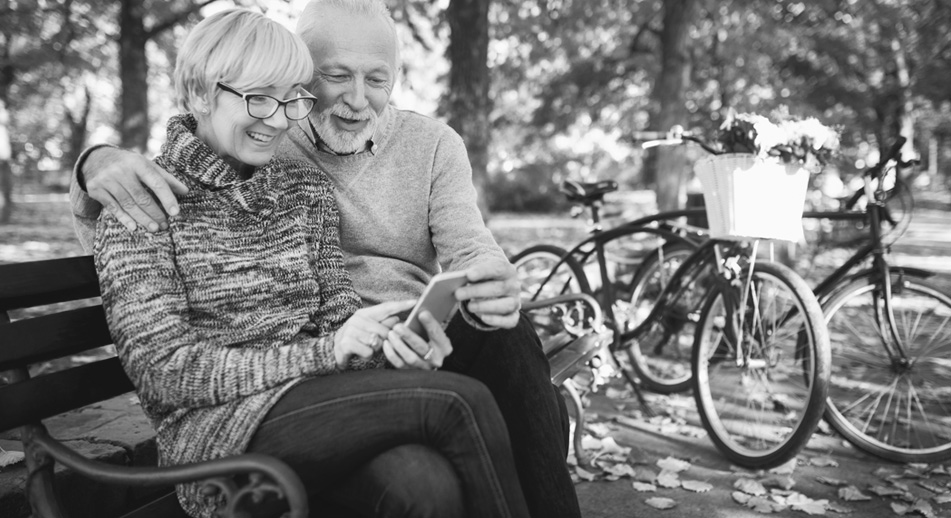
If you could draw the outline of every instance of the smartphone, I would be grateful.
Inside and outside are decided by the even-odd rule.
[[[423,325],[418,318],[420,311],[427,310],[445,328],[458,308],[458,302],[453,293],[468,282],[464,270],[455,272],[442,272],[433,277],[407,318],[405,324],[408,328],[423,338],[428,340],[428,336]]]

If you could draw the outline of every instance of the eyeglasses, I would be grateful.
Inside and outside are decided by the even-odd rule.
[[[301,96],[284,100],[279,100],[271,96],[263,94],[245,94],[224,83],[218,82],[217,86],[222,90],[241,97],[246,102],[247,112],[251,117],[259,119],[267,119],[273,116],[283,104],[285,116],[291,120],[300,120],[306,118],[316,104],[317,99],[312,96]]]

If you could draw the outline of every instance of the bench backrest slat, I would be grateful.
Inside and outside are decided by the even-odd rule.
[[[0,371],[16,366],[21,366],[55,359],[113,343],[106,323],[102,305],[96,305],[17,321],[7,324],[0,324]]]
[[[17,309],[100,296],[99,287],[92,255],[5,265],[0,269],[0,310]]]
[[[118,359],[113,357],[20,382],[0,387],[0,431],[4,431],[47,418],[132,391],[134,387],[125,374]]]

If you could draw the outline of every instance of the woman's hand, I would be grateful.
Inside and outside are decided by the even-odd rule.
[[[442,366],[444,360],[452,351],[452,346],[441,325],[428,311],[422,311],[419,318],[429,337],[428,342],[401,323],[394,325],[383,344],[383,351],[390,363],[397,369],[421,369],[428,370],[437,369]]]
[[[366,359],[370,357],[383,346],[384,339],[399,320],[396,314],[411,309],[416,301],[410,300],[387,302],[358,310],[337,330],[334,336],[334,351],[337,368],[341,370],[346,369],[351,358],[355,356]]]

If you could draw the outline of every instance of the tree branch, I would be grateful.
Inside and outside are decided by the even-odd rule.
[[[146,31],[147,39],[151,40],[156,36],[165,31],[179,24],[187,18],[204,7],[218,0],[204,0],[178,13],[173,14],[170,18],[156,24]]]

